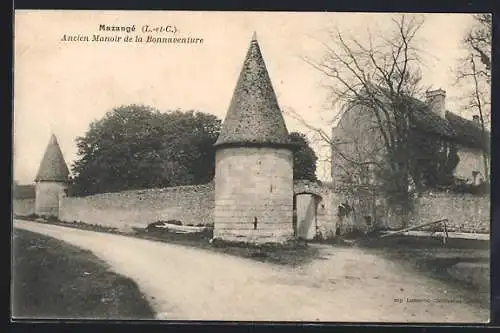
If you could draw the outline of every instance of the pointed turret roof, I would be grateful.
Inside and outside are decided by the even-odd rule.
[[[242,145],[252,145],[289,146],[288,131],[266,68],[255,33],[254,34],[240,73],[226,117],[222,125],[222,129],[215,146]]]
[[[52,134],[48,145],[45,152],[35,179],[35,181],[67,181],[68,179],[69,171],[60,148],[60,147],[54,134]]]

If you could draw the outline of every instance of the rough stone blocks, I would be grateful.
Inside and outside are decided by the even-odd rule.
[[[65,188],[66,188],[66,184],[62,182],[45,181],[41,181],[36,183],[35,213],[42,216],[52,216],[59,217],[60,200]]]
[[[214,231],[214,238],[232,241],[250,242],[254,243],[285,242],[293,238],[293,226],[292,222],[293,204],[293,155],[289,149],[245,147],[232,147],[217,150],[216,157],[215,192]]]

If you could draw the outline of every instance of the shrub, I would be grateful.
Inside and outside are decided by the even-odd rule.
[[[454,192],[455,193],[462,193],[467,194],[482,195],[489,194],[490,190],[490,187],[488,183],[482,183],[478,185],[469,183],[463,179],[456,178],[452,184],[447,186],[442,186],[436,187],[437,190]]]
[[[433,224],[424,228],[424,230],[431,232],[439,232],[444,231],[444,225],[441,223],[435,223],[437,224]],[[447,228],[448,230],[449,232],[449,228]]]
[[[322,231],[320,231],[314,235],[313,240],[314,241],[320,241],[325,240],[325,236],[324,238],[321,232]]]
[[[365,233],[361,230],[357,228],[352,228],[352,229],[346,232],[342,235],[345,238],[357,238],[364,237],[365,235]]]
[[[260,249],[259,250],[251,252],[250,257],[255,258],[267,258],[268,256],[268,254]]]

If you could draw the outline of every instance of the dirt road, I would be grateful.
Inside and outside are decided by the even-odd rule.
[[[286,267],[256,262],[246,259],[187,247],[120,236],[16,220],[13,227],[29,230],[57,238],[91,251],[109,263],[116,272],[134,279],[149,299],[159,319],[186,320],[271,321],[402,322],[439,322],[443,323],[460,322],[487,322],[490,311],[465,303],[461,298],[460,290],[450,290],[446,284],[428,278],[384,258],[360,249],[320,246],[321,257],[309,264],[296,268]]]

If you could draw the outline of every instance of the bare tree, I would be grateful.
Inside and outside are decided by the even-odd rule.
[[[477,66],[476,70],[478,75],[484,76],[489,83],[491,79],[491,59],[492,37],[492,18],[491,14],[478,14],[474,16],[474,24],[469,30],[463,41],[473,57],[479,60],[483,68],[478,68],[481,66]]]
[[[486,132],[490,125],[491,113],[491,69],[492,35],[492,19],[491,14],[478,14],[474,16],[474,23],[468,31],[463,40],[463,44],[467,52],[467,56],[461,59],[457,72],[457,83],[465,84],[467,93],[465,95],[467,102],[466,107],[474,112],[479,118],[481,128],[483,137],[486,137]],[[485,179],[489,180],[489,154],[484,152],[483,157],[484,171]]]
[[[319,61],[304,59],[311,65],[325,75],[328,79],[332,102],[342,104],[342,115],[354,109],[369,116],[368,128],[363,129],[376,132],[376,140],[381,149],[365,149],[365,144],[352,141],[356,137],[335,139],[321,129],[308,125],[295,111],[294,115],[323,139],[331,145],[334,159],[342,159],[347,183],[355,184],[352,178],[365,179],[357,184],[364,186],[374,173],[381,182],[376,186],[376,191],[384,191],[384,196],[402,219],[404,225],[411,205],[410,180],[411,157],[409,148],[410,134],[410,115],[419,105],[415,101],[415,97],[422,93],[420,68],[421,62],[416,36],[424,22],[423,17],[414,15],[402,15],[391,19],[392,28],[387,33],[374,35],[368,31],[368,38],[362,41],[357,38],[345,35],[338,29],[329,34],[329,43],[323,43],[326,50],[324,58]],[[345,139],[351,142],[341,142]]]

